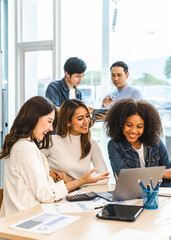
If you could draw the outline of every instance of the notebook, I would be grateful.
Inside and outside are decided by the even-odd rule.
[[[125,169],[121,169],[119,174],[117,183],[114,191],[103,192],[97,193],[99,197],[103,198],[109,201],[118,201],[134,199],[138,199],[142,198],[143,193],[142,188],[138,185],[138,180],[141,179],[141,180],[146,187],[148,183],[149,185],[150,183],[150,179],[151,177],[154,186],[156,186],[157,182],[162,179],[165,170],[165,166],[160,166],[156,167],[139,168]]]

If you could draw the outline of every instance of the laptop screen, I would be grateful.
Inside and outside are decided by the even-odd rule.
[[[150,178],[152,179],[154,187],[160,179],[161,181],[165,170],[165,166],[160,166],[158,167],[139,168],[125,169],[121,169],[119,174],[117,183],[115,189],[112,193],[108,192],[106,192],[98,193],[98,197],[99,196],[106,199],[110,201],[118,201],[142,198],[143,194],[142,188],[138,185],[138,181],[140,178],[144,185],[146,185],[150,183]]]

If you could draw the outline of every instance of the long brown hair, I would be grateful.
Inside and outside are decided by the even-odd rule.
[[[81,101],[77,99],[69,99],[71,100],[66,100],[61,106],[59,111],[59,115],[57,129],[57,134],[64,138],[66,137],[69,131],[68,124],[69,123],[71,123],[73,114],[76,112],[74,111],[80,107],[84,107],[87,111],[89,114],[89,111],[86,105]],[[81,151],[82,153],[80,159],[81,159],[85,157],[89,154],[91,148],[90,137],[91,139],[90,128],[86,134],[81,134]],[[89,126],[89,127],[91,126],[91,122]],[[89,115],[90,117],[90,114]]]
[[[38,147],[38,148],[42,149],[43,148],[48,148],[51,141],[50,136],[53,132],[50,132],[44,137],[42,141],[38,142],[37,140],[32,138],[34,128],[35,128],[40,117],[47,115],[53,111],[55,112],[55,118],[53,123],[53,127],[56,127],[57,121],[57,112],[56,108],[51,101],[43,97],[39,96],[36,96],[31,98],[26,102],[24,103],[15,119],[10,131],[10,132],[5,138],[4,144],[2,150],[2,152],[0,152],[0,159],[4,158],[9,157],[11,148],[18,140],[22,138],[26,138],[30,137],[32,141],[34,141]]]

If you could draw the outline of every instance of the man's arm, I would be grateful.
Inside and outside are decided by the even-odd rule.
[[[60,107],[60,101],[58,89],[56,88],[55,87],[52,83],[50,83],[47,88],[45,95],[48,99],[49,99],[58,107]]]

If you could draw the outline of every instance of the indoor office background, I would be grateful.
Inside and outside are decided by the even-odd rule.
[[[170,158],[171,156],[171,49],[170,45],[171,39],[171,13],[170,15],[171,4],[171,0],[55,0],[0,0],[0,15],[1,19],[0,36],[0,48],[1,52],[0,63],[1,74],[0,77],[0,86],[1,90],[0,94],[1,108],[0,128],[1,132],[1,144],[13,121],[21,105],[29,98],[35,95],[40,95],[44,96],[46,88],[50,81],[64,77],[63,65],[67,58],[74,56],[81,58],[87,63],[88,68],[84,79],[80,87],[83,94],[83,100],[88,106],[101,107],[101,101],[103,97],[112,87],[112,83],[110,77],[110,67],[112,63],[118,60],[123,60],[128,64],[130,73],[129,82],[142,91],[144,98],[152,103],[158,110],[162,118],[164,134],[163,139],[167,147]],[[108,139],[105,135],[105,131],[102,123],[96,123],[92,130],[92,135],[99,143],[103,152],[107,165],[111,172],[107,152],[107,145]],[[3,187],[3,161],[1,161],[0,166],[1,175],[0,183]],[[111,181],[114,180],[111,173]]]

